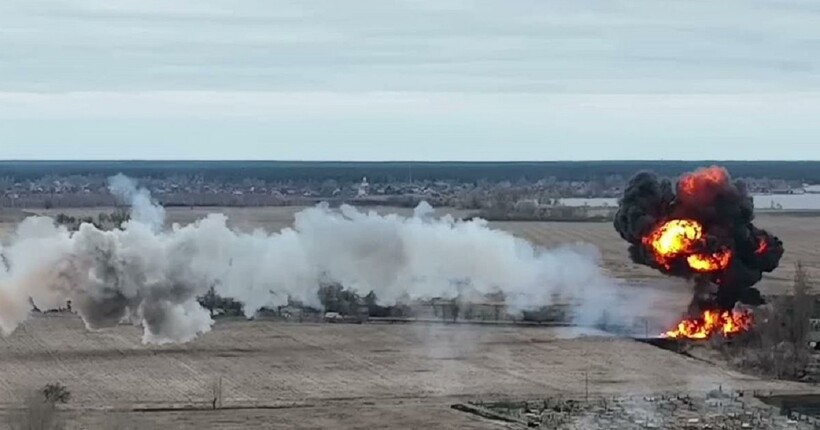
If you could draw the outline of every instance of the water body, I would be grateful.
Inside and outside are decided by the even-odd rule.
[[[770,209],[797,210],[820,210],[820,194],[768,194],[764,195],[753,195],[755,208],[763,210]],[[616,198],[561,198],[560,203],[567,206],[615,207],[618,203]]]

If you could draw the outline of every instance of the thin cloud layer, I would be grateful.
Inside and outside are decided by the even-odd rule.
[[[617,93],[654,92],[678,93],[788,91],[820,88],[820,32],[817,28],[820,10],[815,2],[770,0],[754,2],[735,0],[720,2],[683,1],[661,2],[646,0],[623,2],[600,1],[548,2],[533,0],[505,2],[503,6],[493,1],[384,2],[376,0],[348,2],[322,1],[196,1],[162,2],[133,0],[113,3],[93,0],[31,2],[24,0],[10,0],[0,5],[0,56],[16,60],[0,67],[0,91],[252,90],[257,91],[522,92]]]
[[[814,119],[820,112],[820,7],[814,1],[594,1],[552,2],[535,0],[497,1],[271,1],[255,0],[163,1],[11,0],[0,3],[0,57],[14,60],[0,63],[0,158],[67,158],[332,159],[355,160],[415,159],[508,160],[615,158],[762,158],[795,159],[820,158],[812,139],[820,130]]]

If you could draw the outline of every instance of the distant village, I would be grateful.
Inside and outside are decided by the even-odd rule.
[[[201,176],[171,176],[163,178],[136,178],[142,187],[146,187],[159,202],[167,206],[281,206],[308,205],[323,201],[333,204],[347,203],[364,206],[414,206],[424,199],[433,205],[490,211],[499,216],[503,213],[531,213],[564,206],[586,206],[566,203],[566,199],[615,198],[620,197],[628,179],[617,175],[583,181],[564,181],[549,177],[536,181],[521,180],[492,182],[488,181],[463,182],[453,181],[415,181],[371,182],[365,177],[358,181],[340,182],[333,179],[271,183],[252,178],[232,182],[209,180]],[[57,208],[113,206],[117,203],[107,189],[107,178],[100,176],[77,176],[59,177],[48,176],[33,180],[17,180],[13,178],[0,178],[0,207],[37,208]],[[820,185],[810,185],[799,182],[762,178],[743,178],[750,192],[757,194],[789,194],[820,193]]]

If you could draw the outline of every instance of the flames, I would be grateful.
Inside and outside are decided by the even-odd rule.
[[[704,253],[699,251],[703,246],[704,241],[703,234],[703,226],[697,221],[685,219],[673,219],[662,224],[643,239],[644,244],[651,250],[656,261],[662,266],[669,270],[674,260],[684,257],[690,269],[697,272],[706,273],[721,271],[729,265],[732,255],[730,250],[723,250],[712,253]]]
[[[702,252],[706,248],[703,225],[697,221],[689,219],[672,219],[661,224],[642,240],[644,245],[650,250],[656,262],[668,270],[672,270],[673,262],[683,260],[690,270],[697,273],[711,273],[723,271],[730,265],[733,251],[725,249],[714,252]],[[753,322],[751,314],[745,311],[730,311],[706,310],[699,316],[682,320],[674,329],[664,333],[662,337],[678,339],[707,339],[715,335],[726,337],[748,330]],[[760,241],[757,253],[764,252],[767,245],[765,241]]]
[[[737,303],[749,306],[758,306],[765,303],[765,298],[755,286],[764,276],[776,269],[784,253],[782,240],[753,224],[754,212],[753,200],[743,181],[733,181],[726,169],[718,166],[712,166],[683,174],[675,183],[650,172],[639,172],[630,180],[621,200],[613,224],[620,236],[630,244],[629,255],[633,262],[651,267],[667,275],[683,278],[693,282],[694,295],[689,306],[689,316],[664,335],[669,338],[702,339],[732,335],[750,329],[753,322],[749,312],[735,311]]]
[[[713,197],[711,192],[707,191],[720,189],[723,185],[729,182],[729,176],[725,169],[717,166],[704,168],[692,173],[687,174],[681,177],[678,183],[678,192],[681,198],[693,198],[699,196],[708,197]]]
[[[731,252],[727,250],[722,251],[711,254],[692,254],[687,257],[687,262],[692,269],[699,272],[713,272],[723,270],[729,265],[731,258]]]
[[[747,311],[722,311],[706,310],[698,318],[687,318],[678,323],[675,329],[668,331],[661,337],[677,339],[707,339],[714,335],[721,335],[726,338],[739,333],[749,330],[753,323],[753,318],[751,313]]]

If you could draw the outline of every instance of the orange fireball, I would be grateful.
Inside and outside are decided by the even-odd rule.
[[[663,224],[648,237],[649,242],[656,253],[663,256],[677,255],[683,253],[689,249],[695,241],[699,240],[702,236],[702,226],[697,222],[692,220],[678,219],[674,219]]]
[[[678,323],[676,328],[663,334],[661,337],[677,339],[707,339],[716,334],[719,334],[727,338],[731,336],[748,330],[753,325],[753,316],[747,311],[726,311],[722,312],[707,310],[698,318],[687,318]]]
[[[724,269],[729,265],[731,258],[731,251],[724,250],[711,254],[697,252],[698,245],[703,241],[703,227],[698,221],[685,219],[674,219],[664,223],[643,239],[643,243],[651,249],[656,261],[666,269],[670,269],[672,260],[681,257],[685,257],[688,265],[693,270],[699,272],[716,272]]]
[[[678,183],[678,191],[682,198],[692,198],[698,196],[702,196],[710,198],[714,196],[714,191],[720,188],[729,182],[729,177],[728,173],[723,167],[716,166],[699,169],[697,171],[687,174],[681,177]]]
[[[721,270],[727,267],[731,259],[731,251],[726,250],[712,254],[695,254],[687,256],[687,262],[693,270],[701,272],[712,272]]]

